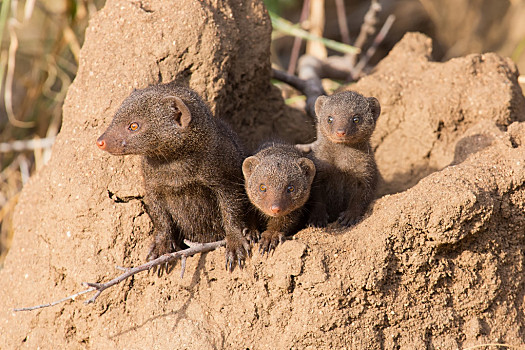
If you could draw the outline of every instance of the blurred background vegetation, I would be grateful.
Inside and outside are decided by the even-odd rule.
[[[104,4],[105,0],[29,0],[25,1],[5,0],[1,2],[0,25],[0,142],[0,268],[13,236],[12,215],[22,187],[32,174],[43,166],[49,158],[53,141],[61,126],[62,106],[68,88],[76,74],[80,49],[89,20]],[[421,31],[434,39],[434,59],[445,60],[470,53],[493,51],[512,58],[525,72],[525,0],[374,0],[381,8],[376,17],[378,30],[390,15],[395,15],[395,21],[369,62],[370,68],[383,57],[407,31]],[[354,43],[360,32],[364,17],[371,5],[371,0],[265,0],[266,5],[275,15],[286,19],[307,31],[320,30],[323,37],[350,44]],[[272,64],[284,70],[294,71],[296,62],[292,57],[294,38],[282,32],[272,40]],[[297,55],[303,54],[307,48],[299,41]],[[374,38],[373,34],[368,36],[364,45],[365,49]],[[311,9],[323,9],[310,12],[304,5],[306,1]],[[328,49],[328,55],[335,54]]]

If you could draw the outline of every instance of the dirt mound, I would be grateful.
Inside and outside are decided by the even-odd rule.
[[[218,9],[196,1],[131,2],[110,0],[88,29],[79,74],[69,92],[64,112],[64,126],[56,142],[50,164],[24,187],[15,218],[15,239],[0,276],[0,348],[127,348],[250,349],[331,348],[408,349],[465,347],[481,343],[523,344],[525,324],[524,308],[525,190],[525,123],[511,122],[524,119],[524,102],[516,83],[515,67],[508,61],[493,55],[471,56],[441,64],[428,61],[429,44],[423,36],[407,36],[373,74],[353,87],[366,94],[377,96],[385,108],[374,143],[385,182],[395,191],[422,181],[406,191],[377,199],[367,219],[347,231],[335,225],[325,230],[304,229],[267,259],[255,253],[245,270],[224,271],[224,249],[189,259],[183,281],[176,272],[166,276],[140,274],[104,292],[93,306],[70,302],[28,313],[13,313],[11,308],[49,302],[79,291],[83,281],[105,281],[120,273],[114,267],[142,264],[150,241],[151,223],[141,200],[142,192],[137,157],[110,157],[96,149],[94,141],[108,124],[115,109],[132,88],[177,77],[204,95],[218,113],[228,118],[245,137],[266,138],[276,127],[299,138],[309,126],[279,112],[284,105],[269,84],[269,21],[260,2],[223,1]],[[475,57],[485,57],[482,62],[468,66]],[[397,183],[394,174],[403,174]]]
[[[465,131],[480,120],[491,120],[502,130],[515,121],[525,121],[525,102],[517,80],[518,75],[515,65],[507,58],[503,58],[493,53],[475,54],[441,63],[431,61],[432,44],[430,39],[420,34],[412,33],[406,35],[376,68],[376,72],[348,88],[379,98],[382,108],[382,112],[372,141],[381,173],[385,181],[382,193],[393,193],[404,190],[412,186],[425,176],[448,165],[455,160],[457,141],[465,136]]]

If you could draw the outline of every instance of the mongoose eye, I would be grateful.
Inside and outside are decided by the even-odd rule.
[[[330,115],[327,119],[327,121],[330,125],[333,121],[335,119],[331,116]]]
[[[295,189],[293,185],[289,185],[287,188],[287,192],[290,193],[294,192]]]
[[[135,131],[139,128],[139,124],[136,122],[132,122],[129,126],[129,130],[134,131]]]
[[[358,124],[360,121],[361,120],[359,116],[354,116],[352,120],[354,124]]]
[[[265,184],[260,184],[259,189],[261,192],[266,192],[266,188],[267,189]]]

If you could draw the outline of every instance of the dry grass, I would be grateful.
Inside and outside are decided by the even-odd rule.
[[[0,74],[1,78],[0,105],[0,267],[3,263],[13,235],[12,220],[13,211],[23,185],[34,172],[44,166],[50,156],[52,143],[61,126],[63,102],[68,88],[76,74],[80,47],[89,18],[104,4],[103,0],[22,1],[12,0],[3,0],[0,12],[0,35],[3,39],[0,48]]]

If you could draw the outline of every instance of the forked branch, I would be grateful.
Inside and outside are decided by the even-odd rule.
[[[95,295],[90,299],[85,302],[88,304],[94,302],[103,291],[115,285],[140,272],[149,270],[160,265],[167,264],[181,258],[181,278],[183,277],[186,264],[186,258],[199,253],[204,253],[212,251],[227,244],[225,240],[220,241],[205,243],[198,243],[186,242],[190,247],[186,249],[168,254],[163,255],[142,265],[132,268],[124,268],[124,273],[117,277],[105,283],[82,283],[90,288],[70,296],[51,303],[44,304],[31,307],[17,308],[13,311],[29,311],[52,306],[68,300],[73,300],[78,296],[92,291],[96,291]]]

